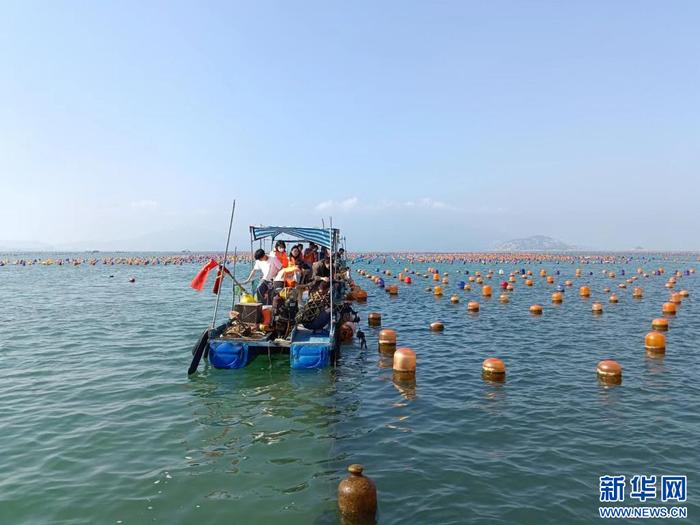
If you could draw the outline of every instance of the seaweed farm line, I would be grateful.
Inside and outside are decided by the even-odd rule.
[[[318,370],[291,370],[287,357],[261,355],[241,370],[217,370],[203,362],[197,374],[186,377],[192,345],[211,321],[214,297],[209,290],[198,294],[187,286],[201,264],[221,253],[0,254],[0,289],[4,305],[0,334],[0,400],[3,406],[3,438],[0,442],[0,522],[14,525],[120,523],[339,524],[337,488],[352,463],[377,484],[378,524],[427,523],[570,524],[599,522],[599,477],[609,475],[688,475],[688,521],[699,517],[700,427],[700,319],[697,253],[573,253],[351,254],[349,259],[355,286],[347,298],[360,316],[367,349],[356,338],[341,347],[339,366]],[[249,255],[239,253],[235,272],[240,279],[250,272]],[[220,317],[226,318],[232,294],[231,282],[225,280]]]

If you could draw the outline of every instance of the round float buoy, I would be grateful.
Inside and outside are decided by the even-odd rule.
[[[508,282],[506,281],[502,281],[500,284],[501,289],[506,289],[508,285]]]
[[[551,294],[551,299],[553,303],[562,303],[563,301],[563,294],[560,292],[555,292]]]
[[[391,285],[386,288],[390,296],[391,295],[398,295],[398,285]]]
[[[441,296],[443,295],[443,291],[441,286],[437,285],[436,285],[433,290],[433,294],[436,296]]]
[[[618,303],[619,301],[619,300],[616,294],[611,294],[609,297],[609,302],[612,303]]]
[[[444,324],[441,322],[437,321],[430,324],[430,330],[433,331],[443,331],[444,329]]]
[[[535,305],[530,306],[529,310],[531,314],[536,315],[541,315],[543,311],[543,310],[542,306],[538,304],[533,304]]]
[[[526,279],[525,283],[526,285],[531,287],[532,285],[533,287],[533,281],[529,279]]]
[[[573,283],[571,280],[566,280],[565,283],[565,285],[570,287],[571,285],[572,287]]]
[[[135,283],[136,279],[134,277],[130,277],[128,280],[129,283]]]
[[[611,289],[609,287],[605,287],[603,290],[604,293],[610,293]]]
[[[404,278],[404,283],[407,284],[411,284],[412,282],[412,278],[408,276]]]
[[[366,291],[361,289],[354,291],[354,297],[357,302],[366,302],[368,297],[368,295]]]
[[[340,330],[340,336],[341,342],[346,343],[351,342],[353,338],[354,334],[354,325],[350,322],[346,322],[341,325]]]
[[[678,292],[681,296],[682,297],[688,297],[689,295],[689,291],[684,289]]]
[[[509,295],[504,293],[500,295],[499,300],[502,303],[508,303],[509,301]]]
[[[669,327],[669,324],[667,319],[663,318],[657,318],[652,320],[652,329],[660,331],[668,331]]]
[[[456,295],[452,295],[450,299],[451,303],[455,304],[458,303],[459,303],[459,297]]]
[[[505,380],[506,371],[504,363],[501,359],[495,358],[486,358],[482,364],[482,377],[487,380],[501,382]]]
[[[648,353],[655,354],[661,354],[665,353],[665,335],[657,331],[653,331],[646,334],[645,339],[645,348]]]
[[[378,347],[380,353],[392,353],[396,350],[396,346],[397,336],[396,331],[392,329],[384,329],[380,331],[378,339]]]
[[[548,284],[553,284],[554,282],[554,277],[552,276],[547,276],[546,280]]]
[[[440,279],[440,278],[439,274],[435,273],[437,274],[433,274],[433,280],[435,281],[439,281]]]
[[[682,303],[682,297],[680,293],[672,293],[668,301],[677,305]]]
[[[602,303],[598,302],[594,302],[591,308],[593,313],[596,314],[602,314],[603,312],[603,307]]]
[[[622,367],[615,360],[603,360],[598,363],[596,370],[598,379],[603,383],[610,384],[621,384],[622,378]]]
[[[674,315],[677,313],[677,309],[676,304],[669,302],[667,302],[662,304],[662,313],[668,315]]]
[[[398,373],[405,377],[410,377],[415,375],[416,365],[416,355],[414,351],[409,348],[400,348],[394,352],[393,363],[393,369],[395,373]]]
[[[579,293],[581,297],[590,297],[590,288],[587,286],[581,286],[579,290]]]
[[[492,286],[490,285],[484,285],[482,288],[482,295],[485,297],[491,297],[492,293]]]
[[[471,312],[475,312],[479,311],[479,307],[480,307],[479,303],[475,301],[469,301],[467,305],[467,310]]]
[[[373,327],[380,326],[381,326],[381,314],[379,313],[374,312],[368,314],[368,325]]]
[[[374,523],[377,507],[377,498],[376,487],[373,481],[362,474],[363,470],[363,466],[359,464],[353,464],[348,467],[349,476],[339,483],[337,493],[338,507],[343,517],[350,523]]]
[[[633,295],[632,293],[633,298],[642,298],[643,296],[643,292],[642,288],[638,287],[635,287],[633,290]]]

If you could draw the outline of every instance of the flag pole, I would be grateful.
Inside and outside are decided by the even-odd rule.
[[[227,239],[226,246],[223,259],[219,266],[219,271],[221,275],[221,284],[223,284],[224,273],[223,269],[225,266],[228,253],[233,220],[235,211],[236,203],[235,198],[233,201]],[[220,285],[217,295],[216,300],[214,312],[211,324],[211,329],[215,328],[216,319],[218,312],[221,290],[222,286]],[[218,273],[217,276],[218,279]]]

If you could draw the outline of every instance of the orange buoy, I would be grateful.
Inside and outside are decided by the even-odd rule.
[[[483,279],[481,277],[477,277],[476,279],[476,283],[479,284],[483,284]]]
[[[553,303],[562,303],[563,301],[563,294],[560,292],[555,292],[551,294],[551,299]]]
[[[509,301],[509,295],[504,293],[500,295],[499,299],[501,303],[508,303]]]
[[[436,285],[433,290],[433,294],[436,296],[441,296],[443,295],[443,291],[441,286],[437,285]]]
[[[615,295],[614,293],[610,295],[609,300],[610,303],[617,303],[619,300],[616,294]]]
[[[668,315],[675,315],[677,311],[677,309],[676,304],[669,302],[667,302],[662,305],[662,313]]]
[[[397,336],[396,331],[392,329],[382,329],[379,334],[378,341],[379,353],[392,353],[396,350],[396,346]]]
[[[645,339],[645,348],[647,352],[654,354],[661,354],[665,353],[665,335],[657,331],[653,331],[646,334]]]
[[[529,310],[531,314],[535,315],[539,315],[542,314],[543,310],[542,306],[538,304],[533,304],[535,305],[530,306]]]
[[[342,480],[338,486],[337,495],[338,508],[345,520],[351,523],[374,523],[377,507],[377,498],[376,487],[373,481],[362,474],[363,470],[363,466],[359,464],[354,464],[347,467],[350,474],[346,479]]]
[[[366,302],[367,300],[368,295],[366,291],[361,289],[354,292],[354,297],[357,302]]]
[[[667,319],[663,318],[657,318],[652,320],[652,329],[654,329],[660,331],[668,331],[669,327],[669,324]]]
[[[387,287],[386,287],[389,294],[390,295],[398,295],[398,285],[391,285]]]
[[[503,360],[496,358],[486,358],[482,364],[482,377],[487,380],[501,382],[505,380],[506,369]]]
[[[672,293],[668,301],[677,305],[682,303],[682,295],[679,293]]]
[[[580,296],[583,297],[590,297],[590,288],[587,286],[581,286],[579,292]]]
[[[510,275],[508,280],[511,284],[512,283],[516,282],[517,279],[516,278],[514,275]]]
[[[602,314],[603,312],[603,307],[602,303],[598,302],[594,302],[591,307],[592,311],[592,313],[597,314]]]
[[[435,273],[437,274],[433,274],[433,280],[435,281],[439,281],[440,279],[440,278],[439,274]]]
[[[566,280],[564,284],[569,287],[573,285],[573,281],[569,280]]]
[[[354,334],[354,326],[352,322],[346,322],[341,325],[340,330],[340,336],[341,342],[346,343],[351,342],[353,338]]]
[[[533,281],[530,279],[526,279],[525,284],[528,286],[533,286]]]
[[[599,362],[596,368],[597,376],[602,383],[611,384],[621,384],[622,378],[622,367],[615,360],[604,360]]]
[[[553,284],[554,282],[554,277],[550,275],[551,276],[547,276],[546,280],[548,284]]]
[[[479,307],[480,307],[479,303],[475,301],[469,301],[467,305],[467,310],[471,312],[475,312],[479,311]]]
[[[430,324],[430,330],[433,331],[443,331],[444,329],[444,324],[441,322],[437,321]]]
[[[642,298],[643,296],[643,292],[642,288],[638,287],[635,287],[633,290],[633,295],[632,293],[633,298]]]
[[[678,292],[681,296],[682,297],[688,297],[689,295],[689,291],[684,289]]]
[[[492,295],[492,286],[490,285],[484,285],[482,288],[482,295],[485,297],[491,297]]]
[[[379,313],[374,312],[368,314],[368,325],[373,327],[380,326],[381,326],[381,314]]]
[[[470,291],[471,290],[471,286],[469,284],[465,284],[463,289],[466,291]]]
[[[456,295],[452,295],[450,299],[451,303],[455,304],[458,303],[459,303],[459,297]]]
[[[400,348],[394,352],[393,363],[393,371],[401,374],[406,377],[409,377],[415,375],[416,365],[416,355],[414,351],[409,348]]]

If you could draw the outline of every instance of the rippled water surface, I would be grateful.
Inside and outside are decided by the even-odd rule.
[[[638,279],[645,292],[643,300],[631,299],[631,288],[616,290],[622,268],[631,276],[638,266],[680,271],[698,264],[695,257],[647,260],[639,257],[625,265],[583,264],[584,277],[574,278],[575,265],[432,264],[451,276],[442,299],[424,290],[433,282],[418,276],[394,298],[355,273],[356,279],[369,293],[369,303],[358,306],[370,347],[345,346],[339,368],[319,371],[291,371],[286,359],[259,357],[245,370],[224,371],[202,366],[198,375],[187,378],[191,347],[210,320],[214,301],[210,291],[199,294],[187,287],[199,265],[143,267],[117,266],[0,266],[0,291],[3,306],[0,318],[0,524],[174,523],[337,524],[335,490],[348,464],[360,462],[379,487],[379,524],[517,523],[593,523],[598,521],[598,476],[609,474],[688,474],[690,523],[700,521],[700,387],[700,319],[698,275],[682,276],[676,288],[690,290],[667,334],[667,355],[662,361],[645,357],[643,338],[670,292],[663,287],[668,275]],[[411,346],[419,357],[416,383],[394,382],[391,370],[381,367],[376,347],[378,330],[365,327],[369,311],[382,312],[384,326],[398,330],[400,346]],[[456,290],[466,271],[518,270],[523,266],[535,271],[534,287],[525,287],[519,278],[509,304],[498,303],[499,275],[493,277],[494,299],[484,300],[476,285],[471,292]],[[617,359],[624,368],[623,385],[607,389],[596,382],[595,365],[603,358]],[[500,385],[482,381],[480,363],[492,355],[505,360],[508,380]],[[553,306],[548,298],[556,286],[537,276],[540,267],[557,274],[556,283],[574,279],[561,306]],[[356,263],[353,269],[401,271],[405,261]],[[604,300],[605,314],[594,318],[589,305],[596,299]],[[528,306],[536,302],[545,305],[542,317],[530,316]],[[605,285],[617,291],[621,302],[608,305]],[[466,300],[480,300],[480,313],[467,314]],[[576,288],[589,283],[594,297],[581,299]],[[445,332],[430,333],[429,322],[443,320]],[[601,275],[602,268],[618,271],[616,280]],[[460,304],[449,303],[452,292],[460,295]],[[424,273],[427,263],[409,266]]]

